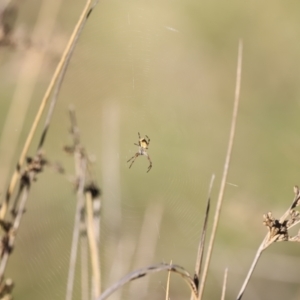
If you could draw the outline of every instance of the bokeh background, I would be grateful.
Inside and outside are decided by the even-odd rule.
[[[205,299],[219,299],[225,267],[229,269],[227,295],[228,300],[236,297],[260,243],[266,234],[266,229],[262,224],[262,214],[271,211],[279,218],[293,200],[293,186],[300,182],[300,141],[299,137],[300,75],[300,4],[296,1],[198,1],[194,0],[174,1],[102,0],[89,19],[75,51],[64,82],[44,150],[49,160],[62,162],[68,176],[61,175],[47,169],[33,186],[14,252],[10,259],[6,275],[15,281],[14,299],[64,299],[76,201],[74,189],[69,180],[74,172],[73,159],[61,151],[64,145],[70,143],[68,109],[71,103],[76,109],[83,144],[95,160],[93,168],[102,191],[101,260],[103,288],[107,287],[132,270],[159,262],[172,262],[181,265],[192,273],[204,216],[208,187],[212,174],[216,175],[212,196],[212,212],[215,207],[226,151],[232,113],[236,72],[238,40],[242,37],[244,44],[241,97],[236,134],[223,207],[205,293]],[[25,0],[17,2],[19,12],[14,32],[17,47],[0,47],[0,191],[3,198],[12,171],[42,97],[85,2],[77,0]],[[254,273],[243,299],[299,299],[300,257],[298,244],[282,243],[273,245],[264,253]],[[110,299],[164,299],[167,273],[141,279],[126,286]],[[153,163],[153,169],[147,174],[148,160],[144,157],[138,158],[130,170],[126,162],[137,150],[138,132],[151,138],[149,150]],[[171,279],[170,299],[189,299],[189,289],[175,274]],[[77,275],[74,299],[80,299],[80,279]],[[42,123],[30,151],[34,154],[42,127]]]

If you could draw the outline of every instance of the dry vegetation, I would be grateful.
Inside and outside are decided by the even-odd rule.
[[[193,273],[187,271],[186,267],[176,262],[155,264],[144,267],[140,265],[111,286],[102,286],[104,274],[107,270],[103,270],[100,258],[103,250],[107,245],[100,243],[100,216],[106,212],[101,212],[101,184],[94,174],[93,170],[95,163],[81,140],[80,132],[74,108],[69,109],[71,128],[70,132],[72,143],[63,147],[66,152],[74,157],[75,174],[71,181],[73,188],[76,192],[76,207],[75,212],[65,299],[70,300],[74,298],[75,276],[81,276],[80,285],[81,299],[92,299],[103,300],[114,294],[121,296],[117,293],[126,284],[134,280],[143,278],[147,275],[166,271],[165,294],[165,299],[173,299],[169,294],[172,281],[171,273],[177,274],[188,284],[191,294],[186,294],[186,299],[204,299],[204,290],[207,284],[207,275],[209,270],[224,198],[237,124],[242,72],[243,43],[239,40],[237,55],[237,65],[235,94],[228,145],[219,192],[213,217],[212,228],[208,229],[211,201],[211,196],[215,174],[211,179],[204,218],[204,223],[199,243],[197,256]],[[32,184],[38,185],[37,179],[43,176],[42,172],[48,167],[56,170],[64,180],[67,176],[64,169],[50,159],[51,153],[46,154],[44,147],[48,131],[52,124],[52,117],[55,112],[55,108],[74,49],[92,12],[96,7],[98,1],[87,1],[73,32],[58,64],[30,128],[1,205],[0,216],[0,224],[2,229],[0,259],[0,299],[12,299],[14,284],[18,284],[14,278],[10,278],[5,274],[9,261],[14,259],[14,249],[22,221],[23,216],[30,217],[31,211],[27,211],[27,202],[31,195]],[[300,222],[299,212],[295,208],[300,205],[300,192],[297,185],[294,189],[295,197],[291,205],[281,218],[277,219],[270,212],[264,215],[264,225],[268,228],[268,232],[257,252],[251,267],[236,299],[241,299],[256,266],[263,251],[275,242],[285,241],[296,242],[300,241],[299,233],[293,236],[289,235],[289,230]],[[7,4],[2,10],[0,17],[0,46],[12,49],[19,46],[34,47],[34,43],[19,39],[14,36],[17,11],[22,3],[17,1]],[[146,242],[144,238],[151,240],[149,248],[157,242],[157,236],[151,232],[152,222],[156,218],[155,224],[160,224],[163,212],[160,207],[149,209],[150,213],[149,218],[145,217],[145,226],[141,227],[140,250]],[[224,284],[214,288],[220,291],[221,299],[226,299],[226,284],[231,279],[226,277],[231,272],[230,268],[224,270]],[[28,155],[29,149],[35,146],[34,135],[37,135],[37,128],[43,128],[37,142],[36,152],[31,156]],[[142,289],[135,291],[140,295],[146,295],[149,287],[146,283]],[[46,115],[44,127],[40,126],[43,114]],[[139,252],[137,251],[135,260],[139,261]],[[207,248],[205,242],[208,235],[209,241]],[[79,268],[77,262],[80,262],[80,272],[75,270]],[[116,257],[116,265],[120,258]],[[26,86],[26,82],[19,84]],[[136,292],[132,291],[131,297]],[[81,256],[77,255],[80,250]],[[81,114],[78,110],[77,116]]]

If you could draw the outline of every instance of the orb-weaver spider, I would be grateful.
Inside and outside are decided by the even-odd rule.
[[[133,164],[138,156],[143,155],[147,157],[150,163],[147,171],[148,173],[152,167],[152,162],[149,155],[148,154],[146,150],[147,150],[150,143],[150,139],[146,134],[144,138],[141,138],[139,131],[138,134],[139,139],[138,144],[134,143],[134,145],[138,146],[139,148],[137,153],[126,162],[130,162],[132,159],[132,161],[129,167],[130,169]]]

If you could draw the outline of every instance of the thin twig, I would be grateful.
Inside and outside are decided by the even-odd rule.
[[[261,255],[264,249],[265,249],[264,246],[267,239],[267,235],[259,247],[254,259],[249,270],[245,280],[243,284],[237,297],[237,300],[243,299],[242,298],[242,297],[244,293],[245,289],[249,282],[251,276],[254,270]]]
[[[278,235],[271,236],[269,231],[268,232],[262,242],[258,249],[245,279],[237,297],[237,300],[241,300],[247,286],[256,266],[263,251],[267,248],[278,239]],[[287,218],[290,214],[290,211],[295,208],[298,204],[298,202],[300,199],[300,194],[298,188],[297,188],[294,199],[293,199],[292,203],[288,209],[281,217],[279,221],[280,224],[284,224],[283,223]],[[299,222],[295,222],[290,226],[287,228],[289,229],[296,225]]]
[[[297,186],[294,187],[295,191],[295,195],[293,200],[290,206],[286,212],[281,216],[283,217],[281,217],[279,222],[282,223],[283,223],[284,219],[285,221],[286,219],[289,215],[290,211],[297,206],[297,204],[300,199],[300,194],[299,190]]]
[[[220,215],[223,199],[227,177],[231,156],[235,132],[240,94],[241,75],[242,63],[242,57],[243,43],[240,39],[238,49],[238,57],[237,70],[236,81],[235,96],[233,112],[232,120],[227,152],[224,167],[218,199],[216,209],[212,230],[210,241],[209,243],[207,255],[200,286],[199,295],[198,299],[202,299],[202,297],[205,285],[208,270],[212,253],[215,237]]]
[[[276,234],[273,237],[270,232],[270,230],[266,235],[259,247],[256,253],[253,261],[242,286],[237,297],[237,300],[241,300],[251,277],[257,264],[262,252],[272,244],[278,240],[280,233]],[[283,224],[294,208],[299,205],[300,197],[300,191],[299,189],[296,185],[294,188],[295,195],[293,200],[292,203],[288,209],[281,217],[279,221],[279,224]],[[290,229],[297,224],[298,224],[298,222],[294,222],[288,226],[287,230]]]

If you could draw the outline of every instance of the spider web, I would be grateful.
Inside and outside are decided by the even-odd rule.
[[[209,145],[216,130],[209,116],[218,112],[212,99],[215,95],[211,88],[206,62],[205,46],[194,36],[192,24],[185,9],[189,9],[188,5],[177,2],[102,1],[93,13],[82,35],[66,77],[47,142],[47,153],[54,159],[61,159],[65,167],[72,172],[72,162],[57,150],[67,139],[68,120],[66,112],[69,102],[75,105],[84,146],[97,158],[94,168],[103,196],[101,236],[104,247],[102,251],[103,285],[108,286],[133,269],[138,268],[161,261],[180,263],[187,268],[193,265],[204,215],[209,180],[218,162],[215,151]],[[37,216],[32,218],[25,217],[15,254],[19,264],[11,263],[12,273],[20,269],[25,271],[13,278],[21,283],[16,290],[16,299],[26,291],[27,299],[63,299],[65,294],[75,203],[72,187],[52,173],[47,171],[34,186],[31,197],[36,200],[28,208],[28,215]],[[126,161],[137,152],[138,132],[143,136],[148,135],[151,140],[148,151],[154,166],[147,174],[148,160],[140,155],[130,170]],[[141,285],[137,284],[126,289],[121,299],[134,299],[137,291],[140,296]],[[80,300],[80,276],[76,276],[74,297]],[[164,292],[164,284],[153,281],[158,295]],[[175,293],[186,293],[179,280],[179,288]],[[53,195],[52,190],[60,190],[58,194]],[[204,47],[202,53],[198,51],[199,47]],[[214,161],[210,162],[209,156],[214,157]]]
[[[96,158],[93,169],[102,193],[101,238],[101,260],[103,288],[107,287],[132,270],[159,262],[172,262],[183,266],[192,274],[205,212],[208,187],[213,172],[217,177],[212,197],[215,201],[224,162],[232,108],[238,38],[241,32],[247,36],[235,9],[236,5],[207,4],[192,0],[180,1],[117,1],[101,1],[90,17],[68,70],[46,143],[47,156],[52,160],[60,160],[69,174],[74,174],[73,159],[65,156],[59,149],[70,140],[68,133],[69,123],[67,109],[70,102],[75,107],[83,145]],[[76,202],[72,186],[67,179],[47,170],[33,186],[29,204],[17,240],[17,246],[10,260],[8,272],[17,284],[15,291],[15,299],[64,299],[65,295],[73,224]],[[273,114],[269,105],[255,100],[253,104],[242,108],[241,127],[246,136],[238,133],[239,145],[235,153],[226,196],[229,201],[224,213],[226,217],[222,220],[218,245],[226,245],[227,253],[231,251],[228,240],[235,242],[249,233],[243,205],[254,215],[257,209],[249,200],[257,197],[258,191],[270,196],[261,183],[280,179],[263,175],[253,176],[257,166],[272,168],[275,163],[269,156],[270,150],[264,142],[259,150],[248,148],[249,143],[256,144],[256,139],[265,140],[273,135],[264,136],[260,128],[272,128],[273,122],[257,115],[257,124],[250,123],[248,114],[257,111]],[[165,293],[166,273],[132,283],[109,299],[161,299]],[[221,287],[222,275],[227,262],[238,268],[245,256],[229,257],[219,248],[213,260],[212,285]],[[75,8],[70,9],[74,1],[64,1],[58,21],[58,36],[70,31],[82,4],[77,1]],[[152,169],[146,174],[149,163],[145,156],[139,156],[129,170],[127,160],[137,152],[138,132],[143,136],[148,135],[151,140],[148,151],[153,163]],[[171,285],[171,299],[181,299],[189,294],[185,286],[179,279],[173,278]],[[79,270],[78,262],[75,282],[74,299],[81,299]],[[52,52],[48,68],[48,78],[56,64],[56,57]],[[288,152],[290,160],[286,165],[296,165],[293,160],[299,154]],[[251,198],[242,188],[249,190],[250,183],[253,187]],[[279,102],[273,103],[279,111],[285,111]],[[216,294],[215,287],[208,290],[212,299]],[[268,146],[278,146],[275,136]],[[247,14],[247,7],[241,6],[239,11]],[[42,92],[35,96],[38,104]],[[216,26],[214,21],[217,16],[220,20]],[[296,140],[291,132],[290,139]],[[238,230],[235,224],[242,224]],[[256,294],[252,298],[258,299]]]

